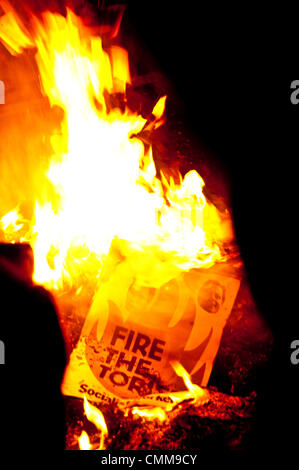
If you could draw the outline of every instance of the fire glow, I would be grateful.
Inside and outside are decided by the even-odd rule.
[[[60,133],[52,136],[53,156],[46,174],[51,191],[44,188],[45,202],[36,201],[34,212],[27,232],[22,229],[22,216],[16,207],[2,215],[1,227],[8,241],[29,241],[34,249],[36,263],[34,276],[36,281],[51,287],[61,287],[63,282],[71,284],[82,275],[82,270],[92,269],[98,276],[107,258],[113,240],[123,255],[132,257],[137,277],[146,278],[148,285],[162,284],[172,278],[177,272],[195,267],[209,266],[221,258],[218,241],[223,237],[221,218],[216,208],[206,200],[203,194],[204,181],[195,170],[189,172],[177,182],[163,174],[158,178],[151,147],[146,149],[138,134],[148,127],[154,128],[161,124],[166,98],[162,97],[155,105],[152,113],[154,118],[151,122],[127,109],[123,112],[118,108],[108,109],[104,95],[122,91],[130,81],[129,68],[126,51],[115,46],[108,51],[103,51],[101,38],[91,36],[78,18],[69,10],[67,18],[49,13],[44,13],[43,24],[34,19],[35,33],[30,35],[22,30],[13,16],[1,19],[0,38],[12,54],[19,54],[27,47],[37,47],[36,59],[39,69],[43,92],[47,95],[52,106],[57,105],[65,111]],[[157,278],[157,269],[148,270],[148,265],[159,266],[160,278]]]
[[[93,34],[74,13],[68,10],[66,17],[46,12],[40,21],[32,15],[30,28],[25,28],[17,15],[6,2],[0,0],[4,15],[0,20],[0,40],[12,56],[24,55],[28,49],[35,49],[35,58],[39,73],[42,93],[48,98],[51,107],[58,107],[63,111],[60,129],[51,135],[52,158],[43,174],[37,173],[35,179],[40,196],[33,200],[32,215],[22,213],[21,200],[18,207],[0,207],[0,235],[7,243],[29,242],[34,250],[35,262],[34,280],[57,293],[68,290],[78,294],[86,284],[91,285],[88,302],[105,295],[105,283],[111,276],[116,266],[123,262],[123,269],[115,279],[134,279],[137,285],[158,289],[177,276],[194,268],[208,268],[216,262],[226,260],[221,247],[223,242],[232,236],[229,213],[222,213],[203,195],[204,181],[195,169],[175,178],[156,168],[151,145],[144,143],[141,133],[151,133],[165,122],[166,96],[162,96],[154,103],[151,115],[144,117],[130,110],[126,103],[126,88],[131,82],[128,55],[124,49],[116,45],[104,49],[101,38]],[[184,399],[201,405],[208,400],[208,392],[193,384],[189,375],[179,363],[174,361],[172,365],[177,375],[183,379],[188,391],[170,393],[174,404],[167,408],[137,406],[132,408],[132,414],[147,419],[167,420],[167,412]],[[97,427],[101,436],[99,450],[104,448],[104,440],[108,433],[103,415],[84,398],[84,407],[87,418]],[[85,430],[79,438],[80,449],[93,449]],[[121,96],[121,106],[111,106],[111,96]],[[0,179],[6,188],[12,175],[6,172]],[[16,154],[16,161],[22,157]]]

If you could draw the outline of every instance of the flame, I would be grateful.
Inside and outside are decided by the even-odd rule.
[[[171,397],[175,398],[179,401],[180,397],[183,400],[188,399],[192,399],[192,402],[198,404],[202,404],[206,403],[209,399],[209,394],[208,390],[204,389],[197,385],[192,383],[191,377],[181,364],[175,360],[171,360],[170,363],[173,368],[178,376],[182,378],[188,391],[189,392],[179,392]]]
[[[78,440],[80,450],[105,450],[104,441],[108,434],[107,426],[103,415],[101,411],[97,408],[89,403],[84,395],[84,409],[86,416],[91,423],[93,423],[100,432],[101,439],[99,447],[96,449],[92,449],[92,445],[90,443],[89,437],[85,431],[82,432]]]
[[[172,404],[168,403],[163,408],[151,405],[150,402],[151,401],[150,397],[140,398],[141,403],[132,407],[131,413],[143,418],[152,420],[156,419],[164,423],[168,418],[169,414],[177,408],[177,406],[187,400],[196,406],[200,406],[207,403],[209,401],[210,395],[207,389],[204,389],[193,383],[189,374],[179,362],[171,359],[170,363],[178,376],[183,378],[187,391],[174,392],[169,395],[173,402]],[[127,407],[124,414],[128,416],[129,409]],[[164,394],[160,394],[161,398]]]
[[[161,97],[153,108],[154,121],[150,121],[127,108],[112,107],[114,93],[122,94],[124,105],[126,85],[131,82],[127,51],[117,46],[104,50],[101,38],[94,36],[75,14],[68,10],[66,17],[46,12],[41,19],[31,18],[31,28],[25,29],[15,12],[8,10],[6,2],[0,1],[5,14],[0,21],[0,40],[13,55],[21,54],[28,48],[35,47],[42,91],[49,99],[51,106],[58,106],[64,113],[60,131],[52,132],[51,143],[53,153],[47,170],[40,180],[39,190],[43,197],[35,198],[33,216],[27,220],[26,230],[19,225],[16,208],[2,216],[2,230],[14,234],[13,241],[28,241],[33,247],[36,261],[34,279],[52,289],[74,284],[79,288],[87,271],[91,281],[96,283],[109,255],[112,242],[124,258],[131,258],[135,278],[141,278],[145,284],[159,286],[173,278],[179,271],[210,266],[222,257],[220,246],[225,235],[221,215],[203,194],[204,182],[198,173],[193,170],[175,180],[162,172],[158,177],[151,146],[146,149],[139,134],[144,129],[152,129],[161,124],[166,103],[166,96]],[[157,269],[148,269],[149,264]]]

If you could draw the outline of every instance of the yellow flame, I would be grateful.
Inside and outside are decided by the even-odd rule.
[[[4,42],[6,47],[13,56],[20,53],[26,48],[31,47],[34,45],[28,36],[28,32],[25,30],[24,26],[20,21],[18,17],[12,8],[9,2],[5,0],[1,0],[0,5],[5,13],[6,14],[0,17],[0,27],[1,35],[0,39]]]
[[[47,95],[51,105],[59,106],[64,112],[60,131],[52,134],[51,142],[53,153],[45,178],[41,178],[40,189],[43,197],[35,201],[34,215],[28,224],[30,228],[22,239],[31,243],[35,254],[35,280],[51,288],[58,288],[67,283],[80,285],[80,280],[86,271],[90,273],[90,279],[95,283],[108,256],[112,241],[123,256],[131,259],[135,278],[141,278],[149,285],[159,286],[171,279],[180,271],[209,266],[221,258],[219,244],[225,236],[221,216],[215,207],[207,201],[203,193],[204,181],[194,169],[175,181],[163,173],[158,178],[151,147],[146,149],[138,135],[147,124],[147,120],[126,107],[124,111],[113,105],[112,95],[116,92],[124,94],[126,85],[130,80],[127,51],[115,46],[108,50],[103,49],[101,38],[94,36],[69,9],[66,17],[46,12],[41,21],[33,17],[33,32],[29,33],[15,16],[6,10],[0,24],[0,39],[7,48],[16,54],[33,45],[37,48],[36,57],[43,93]],[[164,95],[154,107],[153,112],[157,125],[163,116],[166,100]],[[157,268],[148,269],[149,264]],[[16,233],[14,241],[19,241]]]
[[[129,68],[128,55],[127,51],[120,47],[116,46],[111,46],[110,51],[111,62],[112,68],[114,88],[114,92],[125,93],[126,89],[126,84],[131,82],[130,72]]]
[[[86,432],[84,430],[81,434],[78,441],[80,450],[104,450],[105,448],[104,443],[105,439],[108,434],[108,431],[104,416],[100,410],[94,406],[89,403],[84,395],[84,409],[87,419],[96,426],[100,433],[101,438],[99,447],[96,449],[92,449],[89,438]]]
[[[193,383],[189,374],[179,362],[172,359],[170,362],[174,370],[179,377],[183,378],[187,391],[174,392],[168,395],[164,395],[172,399],[173,403],[168,403],[163,408],[155,406],[151,404],[151,398],[149,397],[140,398],[140,404],[135,402],[135,406],[133,406],[131,411],[133,415],[136,415],[145,419],[157,420],[164,422],[168,419],[169,413],[176,409],[177,405],[187,400],[196,406],[200,406],[207,403],[209,401],[210,395],[207,389],[202,388]],[[128,416],[129,409],[127,407],[125,411],[125,416]],[[165,394],[161,394],[159,396],[161,397]]]

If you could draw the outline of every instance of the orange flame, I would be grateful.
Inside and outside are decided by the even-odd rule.
[[[58,106],[65,111],[60,132],[53,133],[51,141],[53,153],[49,168],[40,183],[43,200],[35,200],[34,216],[22,227],[16,223],[24,217],[15,209],[9,212],[14,218],[13,224],[8,224],[9,215],[4,213],[0,223],[6,240],[31,242],[35,255],[35,280],[51,288],[60,288],[64,285],[80,284],[83,274],[89,271],[91,282],[96,282],[109,253],[112,241],[123,256],[131,258],[135,277],[150,285],[159,286],[176,276],[180,270],[210,266],[216,261],[222,259],[219,244],[226,235],[219,212],[203,195],[204,182],[195,170],[190,171],[177,182],[163,174],[158,178],[151,147],[147,151],[138,135],[147,124],[146,119],[127,108],[123,111],[108,104],[109,96],[116,92],[125,92],[126,83],[131,83],[127,53],[124,49],[115,46],[104,51],[101,38],[94,36],[69,9],[66,17],[46,12],[41,21],[32,17],[33,32],[28,32],[14,12],[8,10],[6,2],[0,1],[5,13],[0,22],[0,40],[12,54],[19,54],[29,47],[36,47],[36,57],[43,93],[47,95],[52,106]],[[167,99],[164,95],[154,106],[155,125],[160,125]],[[150,264],[156,269],[147,269]]]
[[[180,363],[174,360],[173,359],[170,363],[178,376],[182,378],[189,392],[179,392],[172,397],[175,398],[180,398],[183,400],[188,399],[192,399],[192,402],[198,404],[202,404],[206,403],[209,399],[209,394],[208,390],[204,389],[197,385],[192,383],[191,377],[188,373]]]

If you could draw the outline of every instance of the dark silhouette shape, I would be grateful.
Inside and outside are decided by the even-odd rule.
[[[66,362],[64,342],[57,317],[57,312],[54,301],[50,293],[43,288],[33,284],[28,276],[30,261],[30,250],[27,245],[6,245],[0,244],[0,339],[5,343],[5,365],[0,365],[0,446],[1,452],[8,450],[26,451],[32,455],[41,450],[45,450],[51,454],[64,449],[65,427],[64,405],[60,387]],[[28,261],[21,264],[22,257]]]

